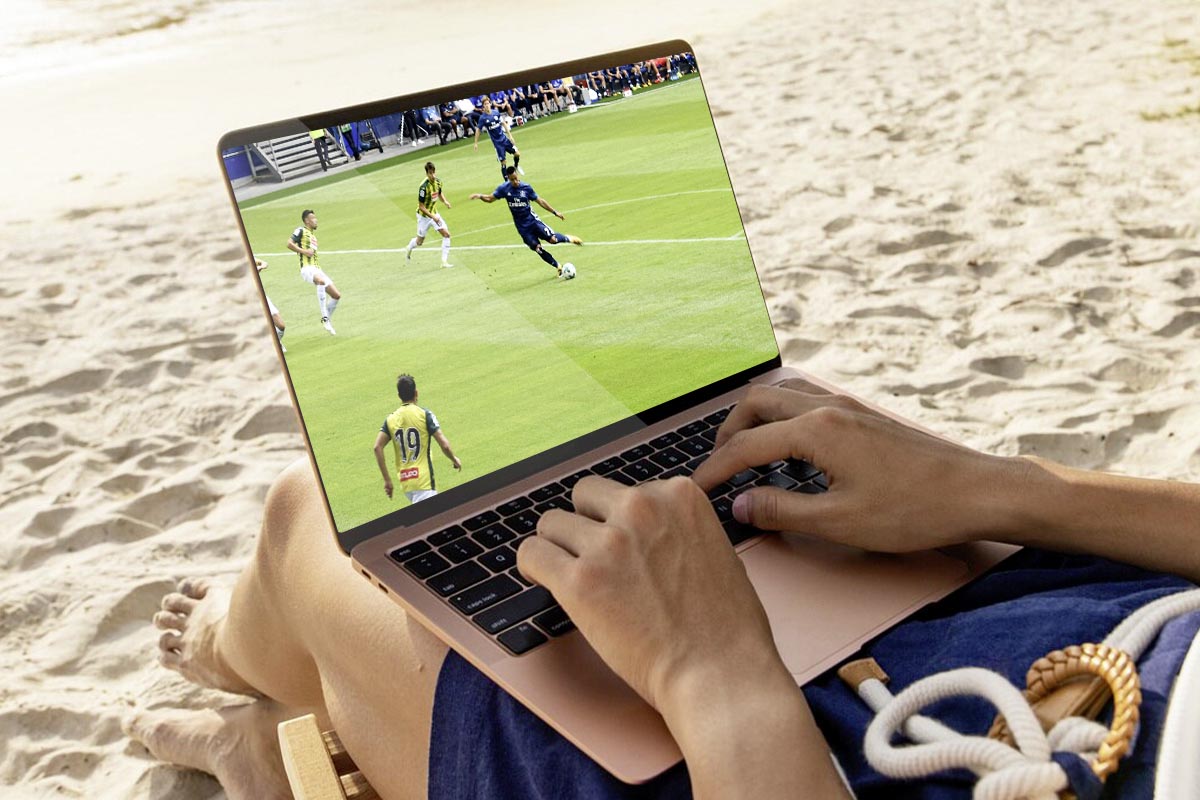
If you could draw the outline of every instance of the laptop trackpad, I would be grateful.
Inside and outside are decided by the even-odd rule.
[[[796,533],[767,535],[740,554],[766,610],[780,654],[798,683],[805,683],[850,655],[865,641],[892,626],[927,603],[943,597],[964,582],[969,569],[965,563],[935,550],[896,555],[872,553],[823,542]]]

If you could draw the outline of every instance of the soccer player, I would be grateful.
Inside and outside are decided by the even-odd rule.
[[[545,224],[529,206],[534,201],[559,219],[565,220],[565,216],[551,207],[546,200],[538,196],[532,186],[521,181],[514,166],[505,168],[506,182],[497,187],[491,194],[471,194],[470,199],[479,199],[488,204],[503,198],[507,202],[515,225],[525,244],[561,275],[563,271],[554,257],[541,245],[542,241],[552,244],[563,243],[584,244],[578,236],[556,233]]]
[[[451,243],[449,229],[434,208],[437,201],[441,200],[449,210],[452,206],[444,196],[442,182],[436,176],[436,169],[433,162],[426,162],[425,167],[426,179],[421,184],[418,191],[418,205],[416,213],[417,225],[417,234],[409,243],[406,249],[406,261],[410,261],[413,249],[422,245],[430,227],[434,227],[443,237],[441,252],[441,266],[446,269],[454,266],[447,261]]]
[[[414,377],[402,373],[397,380],[397,392],[402,404],[385,419],[374,444],[374,454],[384,481],[384,492],[391,499],[394,487],[384,459],[384,448],[390,440],[394,449],[397,477],[410,503],[415,503],[437,495],[430,442],[436,441],[444,455],[450,460],[455,470],[462,470],[462,464],[455,455],[433,412],[416,405],[418,394]]]
[[[321,315],[322,326],[332,335],[337,335],[331,323],[331,318],[341,297],[340,293],[329,277],[320,267],[318,261],[318,244],[315,232],[319,224],[314,210],[306,209],[301,214],[302,225],[296,228],[286,245],[288,249],[299,255],[300,277],[305,281],[315,286]]]
[[[478,116],[474,140],[474,151],[478,150],[479,135],[481,129],[486,128],[493,144],[500,167],[503,181],[505,179],[507,164],[507,154],[511,152],[514,156],[514,164],[518,173],[524,176],[524,172],[519,165],[521,154],[509,136],[499,113],[494,111],[490,98],[485,96],[482,101],[482,113]]]
[[[281,348],[282,352],[287,353],[286,347],[282,346],[282,340],[284,336],[286,327],[278,308],[274,305],[269,296],[264,294]],[[268,267],[268,263],[264,260],[255,258],[256,271],[260,272],[264,270]]]

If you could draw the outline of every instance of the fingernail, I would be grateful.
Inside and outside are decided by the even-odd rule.
[[[747,524],[750,522],[750,496],[746,493],[741,493],[734,500],[732,510],[734,518],[740,523]]]

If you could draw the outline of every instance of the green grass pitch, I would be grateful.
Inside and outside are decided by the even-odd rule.
[[[468,201],[470,193],[489,193],[501,182],[499,168],[485,132],[476,153],[468,140],[398,156],[361,169],[240,203],[251,244],[271,265],[260,277],[287,324],[287,363],[339,530],[346,530],[408,504],[398,486],[395,499],[386,498],[371,448],[385,417],[398,406],[394,379],[404,371],[416,376],[420,404],[435,413],[464,468],[457,474],[439,451],[433,454],[436,486],[443,491],[775,356],[775,343],[700,82],[692,79],[643,90],[635,96],[538,121],[512,131],[529,184],[567,219],[534,208],[555,231],[582,236],[585,246],[555,245],[550,249],[559,262],[574,262],[579,277],[565,282],[519,240],[506,204]],[[298,279],[294,254],[283,252],[304,208],[316,209],[321,265],[344,295],[334,318],[336,338],[322,330],[314,288]],[[402,250],[415,233],[416,194],[426,160],[433,160],[453,208],[440,210],[452,234],[451,269],[440,269],[440,236],[433,231],[407,264]]]

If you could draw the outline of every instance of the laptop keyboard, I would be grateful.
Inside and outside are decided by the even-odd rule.
[[[523,538],[534,534],[539,516],[554,508],[574,511],[569,495],[573,486],[586,475],[599,475],[632,486],[643,482],[691,474],[712,450],[717,430],[731,409],[725,408],[572,474],[389,552],[391,558],[514,655],[520,655],[575,628],[571,621],[546,588],[532,584],[516,570],[516,549]],[[771,486],[806,493],[821,493],[828,487],[823,473],[806,461],[788,460],[744,470],[707,493],[731,543],[735,545],[761,532],[733,519],[732,502],[739,493],[755,486]]]

